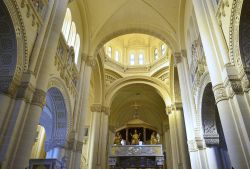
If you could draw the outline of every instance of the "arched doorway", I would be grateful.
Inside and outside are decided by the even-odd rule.
[[[226,142],[224,138],[224,135],[221,123],[217,106],[215,100],[214,94],[212,88],[212,84],[208,83],[205,88],[203,93],[201,110],[202,116],[203,136],[206,144],[207,150],[207,156],[209,163],[210,167],[214,168],[215,169],[226,169],[231,168],[231,165],[228,153]]]
[[[50,159],[56,159],[60,161],[62,165],[66,165],[65,163],[67,158],[66,151],[65,147],[67,142],[67,130],[68,132],[67,123],[68,118],[67,115],[67,110],[64,98],[60,90],[52,86],[47,92],[46,97],[46,103],[44,107],[40,118],[39,125],[37,131],[37,138],[32,150],[31,158]]]
[[[14,74],[16,69],[17,55],[17,43],[15,29],[10,15],[3,1],[1,1],[0,4],[0,23],[1,27],[0,32],[0,92],[7,92],[13,79]]]

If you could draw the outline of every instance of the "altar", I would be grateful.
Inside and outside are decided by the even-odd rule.
[[[137,168],[152,169],[164,169],[165,159],[159,133],[158,133],[156,128],[144,122],[137,118],[128,122],[121,127],[115,130],[115,134],[114,138],[113,145],[110,146],[108,163],[109,169],[133,169]]]
[[[123,145],[125,146],[117,145],[112,145],[109,152],[109,157],[108,164],[110,169],[118,169],[123,168],[121,169],[130,168],[152,168],[163,169],[164,165],[164,157],[162,149],[162,145]]]

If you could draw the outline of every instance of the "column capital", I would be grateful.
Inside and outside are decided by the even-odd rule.
[[[183,110],[182,107],[182,103],[181,102],[177,102],[175,103],[174,103],[166,107],[166,110],[165,108],[167,115],[169,115],[173,113],[171,112],[178,110],[182,111]]]
[[[82,148],[84,143],[81,141],[74,139],[72,139],[68,141],[68,148],[71,150],[73,150],[81,153],[82,152]]]
[[[181,50],[180,52],[176,52],[172,55],[174,55],[174,61],[175,65],[182,62],[182,59],[187,56],[187,54],[186,50]]]
[[[214,95],[216,102],[217,103],[223,100],[228,100],[228,96],[226,90],[226,89],[223,84],[218,84],[214,86],[213,89]]]
[[[17,99],[24,99],[26,102],[30,103],[32,99],[33,94],[35,90],[35,89],[31,83],[27,82],[23,82],[18,88],[16,96]]]
[[[172,55],[174,55],[174,63],[176,66],[179,62],[180,64],[182,60],[182,53],[180,52],[176,52]]]
[[[100,104],[93,104],[91,107],[91,112],[95,112],[104,113],[107,115],[111,114],[110,113],[110,108],[102,105]]]
[[[96,66],[96,61],[95,57],[91,56],[88,56],[86,60],[85,61],[86,64],[92,68]]]
[[[35,91],[33,95],[32,102],[30,102],[34,105],[37,105],[41,107],[43,107],[45,105],[46,101],[46,92],[42,91],[44,90],[39,89],[35,89]]]

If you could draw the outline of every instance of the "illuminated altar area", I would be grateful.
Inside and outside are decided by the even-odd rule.
[[[157,134],[157,129],[150,125],[137,118],[130,121],[123,126],[117,129],[113,141],[113,145],[110,146],[109,153],[109,157],[108,164],[110,169],[125,168],[164,168],[164,159],[166,158],[166,154],[164,155],[159,132]]]

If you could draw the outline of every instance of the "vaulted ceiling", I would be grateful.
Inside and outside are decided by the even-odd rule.
[[[136,116],[140,119],[146,122],[159,129],[160,131],[162,128],[163,122],[167,120],[167,116],[165,112],[165,105],[163,100],[154,88],[145,84],[132,84],[134,85],[129,85],[119,90],[115,96],[115,97],[111,105],[111,107],[110,124],[117,128],[120,127],[132,119]],[[138,105],[138,110],[135,110],[135,104]]]
[[[101,39],[109,40],[113,38],[114,34],[133,33],[138,32],[142,33],[142,32],[154,35],[155,34],[163,35],[162,39],[168,41],[171,43],[178,43],[179,31],[179,24],[182,16],[182,12],[184,9],[183,0],[79,0],[80,5],[85,9],[89,32],[93,43],[100,43],[95,41]]]

